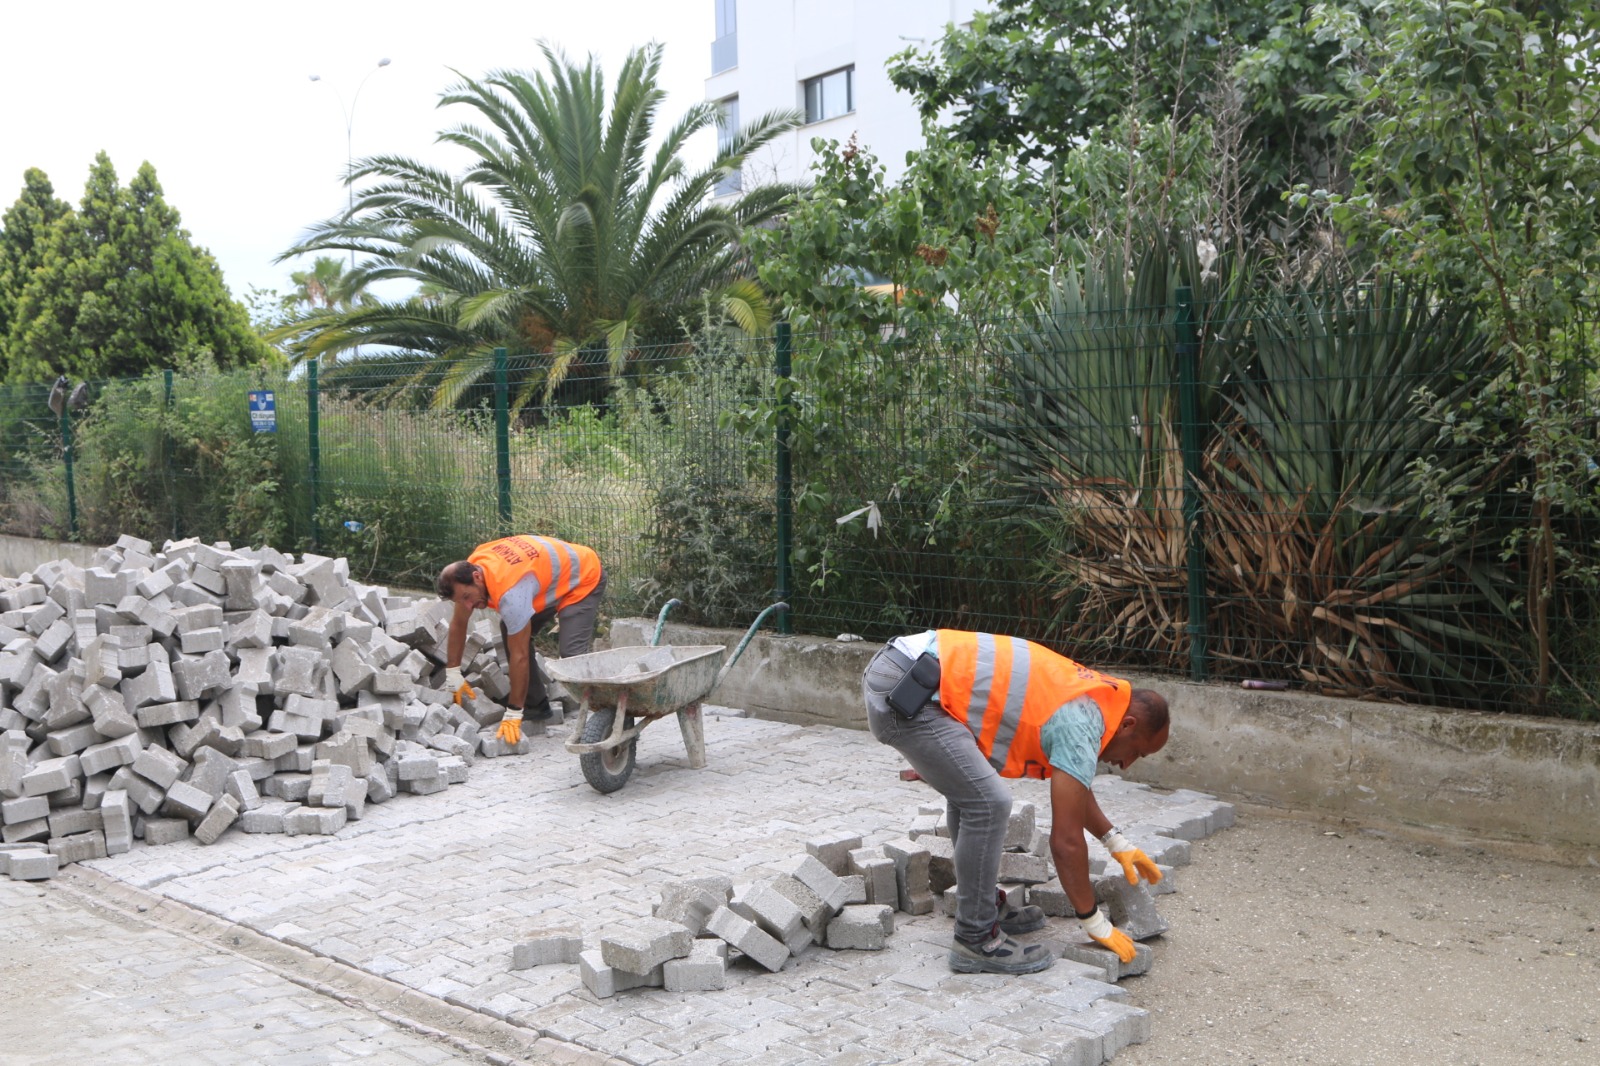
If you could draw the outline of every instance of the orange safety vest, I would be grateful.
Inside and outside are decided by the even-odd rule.
[[[1015,637],[941,629],[936,632],[941,672],[940,702],[945,711],[968,726],[984,755],[1001,776],[1049,778],[1051,770],[1040,741],[1040,729],[1061,706],[1086,694],[1098,704],[1104,724],[1101,753],[1113,738],[1128,708],[1132,684],[1083,666],[1040,645]]]
[[[467,560],[482,569],[490,607],[497,609],[502,596],[527,575],[532,574],[537,584],[533,600],[533,613],[537,614],[552,607],[565,608],[583,599],[599,584],[602,572],[597,554],[590,548],[547,537],[520,535],[501,539],[478,546]]]

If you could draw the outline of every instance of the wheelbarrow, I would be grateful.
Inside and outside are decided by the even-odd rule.
[[[545,661],[546,674],[579,695],[578,714],[565,750],[578,754],[585,780],[601,794],[623,788],[635,768],[637,738],[647,724],[670,715],[677,715],[691,769],[706,765],[701,702],[721,683],[769,614],[789,608],[785,602],[774,603],[760,613],[724,664],[725,645],[661,646],[659,642],[669,610],[682,602],[674,598],[662,607],[650,644]]]

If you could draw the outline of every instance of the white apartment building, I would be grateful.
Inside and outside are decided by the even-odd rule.
[[[719,191],[729,194],[750,183],[804,180],[813,160],[812,138],[820,136],[845,143],[853,135],[883,163],[891,181],[905,169],[905,152],[922,147],[920,120],[911,97],[893,88],[887,74],[888,57],[914,46],[923,50],[936,43],[948,24],[965,25],[985,3],[976,0],[711,0],[715,7],[715,31],[705,97],[728,108],[731,128],[776,109],[802,110],[807,124],[775,141],[747,163],[743,174],[727,180]]]

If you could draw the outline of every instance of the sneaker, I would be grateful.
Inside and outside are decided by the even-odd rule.
[[[1022,944],[1000,931],[998,924],[992,929],[992,938],[974,945],[958,937],[953,940],[948,956],[949,968],[958,973],[1028,974],[1045,970],[1053,965],[1054,956],[1047,946],[1042,944]]]
[[[1046,925],[1046,916],[1038,905],[1026,905],[1020,908],[1007,905],[1003,892],[997,892],[997,905],[999,909],[999,927],[1005,934],[1016,935],[1035,931]]]

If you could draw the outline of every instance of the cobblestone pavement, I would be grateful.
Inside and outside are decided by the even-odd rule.
[[[1149,1033],[1149,1017],[1121,988],[1101,982],[1102,971],[1062,960],[1045,973],[1022,977],[953,975],[945,965],[949,919],[900,915],[885,952],[833,952],[813,946],[775,975],[742,961],[730,967],[727,990],[694,994],[640,988],[600,1001],[583,988],[575,964],[510,971],[511,944],[549,923],[577,926],[593,948],[611,921],[649,914],[662,882],[720,873],[740,881],[773,872],[765,865],[803,854],[806,839],[834,833],[860,834],[869,845],[904,835],[920,805],[940,798],[923,784],[898,780],[899,756],[861,732],[706,715],[708,765],[688,770],[677,730],[668,722],[643,732],[634,779],[611,796],[593,792],[554,732],[530,756],[477,761],[467,783],[427,797],[399,796],[332,837],[227,835],[211,848],[185,841],[84,864],[110,878],[394,985],[544,1037],[546,1050],[562,1042],[582,1058],[639,1064],[796,1063],[1099,1063]],[[1165,795],[1105,777],[1096,786],[1107,814],[1132,835],[1162,828],[1194,839],[1230,821],[1231,809],[1194,793]],[[1014,793],[1048,813],[1045,783],[1021,780]],[[384,1038],[353,1020],[341,1047]],[[1057,918],[1040,938],[1064,939],[1075,923]],[[152,1008],[135,994],[118,1010]]]
[[[33,1066],[85,1063],[272,1063],[278,1066],[342,1063],[435,1064],[484,1061],[312,990],[237,954],[204,947],[183,936],[86,906],[45,886],[0,880],[0,983],[5,999],[0,1015],[0,1063]]]

